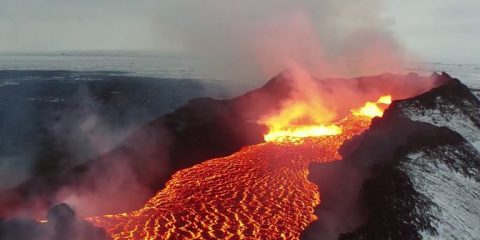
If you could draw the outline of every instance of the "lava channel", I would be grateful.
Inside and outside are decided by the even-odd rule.
[[[311,135],[307,135],[309,125],[286,129],[276,128],[265,135],[266,143],[246,147],[227,157],[212,159],[174,174],[164,189],[151,198],[142,209],[133,212],[89,218],[86,220],[104,229],[115,239],[298,239],[302,231],[313,221],[317,219],[314,209],[321,201],[318,187],[307,179],[309,164],[313,162],[327,162],[341,159],[338,150],[345,140],[359,134],[368,128],[373,117],[381,115],[390,102],[384,99],[375,103],[367,103],[365,107],[354,111],[342,120],[329,127],[335,131],[327,131],[322,135],[313,130]],[[277,134],[273,131],[284,131]],[[303,131],[300,135],[297,131]],[[309,126],[314,128],[319,126]]]

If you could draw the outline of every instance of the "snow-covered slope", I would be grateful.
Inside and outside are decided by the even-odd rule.
[[[465,143],[454,146],[444,145],[429,149],[425,148],[408,154],[400,163],[400,169],[408,175],[415,191],[419,192],[424,198],[430,200],[431,204],[426,214],[433,216],[431,223],[435,232],[421,231],[422,239],[480,239],[480,170],[477,166],[480,161],[479,150],[480,152],[480,104],[477,98],[470,93],[467,88],[456,81],[452,83],[412,100],[403,101],[398,103],[398,108],[402,114],[412,120],[424,122],[441,127],[446,127],[458,133],[477,149],[472,149],[470,144]],[[467,163],[478,163],[471,165]]]
[[[436,126],[447,127],[461,135],[471,143],[480,151],[480,101],[469,91],[470,90],[455,79],[451,83],[443,87],[435,89],[411,100],[406,100],[398,102],[397,107],[401,114],[412,120],[424,122],[432,124]]]
[[[374,120],[370,129],[360,136],[345,144],[341,150],[344,160],[340,166],[326,171],[319,165],[311,167],[309,178],[318,184],[320,189],[325,188],[325,183],[314,181],[321,174],[342,175],[341,179],[335,183],[336,193],[342,196],[322,195],[322,203],[316,211],[317,216],[335,215],[335,211],[340,213],[344,210],[334,208],[346,207],[349,213],[361,213],[359,219],[363,219],[355,226],[343,219],[319,222],[306,231],[305,239],[339,239],[344,240],[399,239],[480,239],[480,102],[464,84],[444,74],[437,77],[445,80],[446,84],[416,97],[394,102],[386,112],[383,118]],[[350,203],[339,205],[337,199],[352,198]],[[362,184],[347,183],[352,179]],[[335,236],[326,238],[325,229],[330,231],[328,236]]]
[[[431,204],[428,212],[424,213],[433,216],[431,223],[436,232],[421,231],[421,235],[423,239],[478,239],[480,235],[480,171],[476,168],[461,169],[463,164],[459,159],[465,158],[460,150],[448,146],[441,146],[427,151],[423,150],[413,153],[408,154],[406,159],[400,164],[400,168],[407,173],[414,187],[415,191],[419,192],[423,197],[430,200]],[[446,157],[452,162],[453,166],[447,164],[443,161]],[[466,159],[470,161],[480,161],[478,155],[472,159]],[[463,145],[462,148],[469,149],[469,145]],[[442,153],[441,157],[437,153]]]

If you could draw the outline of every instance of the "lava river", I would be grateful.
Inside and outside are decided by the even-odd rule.
[[[343,142],[367,129],[372,117],[381,115],[388,104],[378,101],[384,105],[380,110],[373,104],[373,114],[366,105],[335,124],[333,132],[323,131],[322,133],[293,140],[287,136],[269,139],[265,143],[246,147],[227,157],[212,159],[174,174],[164,189],[160,191],[141,209],[133,212],[114,215],[109,215],[87,219],[91,223],[103,228],[115,239],[298,239],[302,231],[317,218],[314,214],[314,207],[321,203],[320,191],[316,185],[308,181],[308,165],[312,162],[327,162],[341,159],[338,150]]]

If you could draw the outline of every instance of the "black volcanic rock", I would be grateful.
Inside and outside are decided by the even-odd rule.
[[[42,223],[33,220],[15,219],[0,221],[0,240],[67,240],[65,239],[74,240],[106,240],[111,239],[104,230],[91,225],[85,221],[77,218],[75,213],[67,204],[59,204],[49,210],[46,222]]]
[[[297,91],[292,75],[288,71],[275,77],[262,87],[230,100],[219,100],[208,98],[203,98],[192,100],[177,110],[145,124],[115,148],[98,158],[73,168],[59,169],[52,176],[33,178],[16,188],[0,194],[0,216],[14,216],[18,210],[41,216],[46,208],[67,198],[80,199],[93,209],[88,214],[112,213],[138,208],[157,191],[162,188],[171,175],[180,169],[192,166],[208,159],[225,156],[233,153],[244,146],[256,144],[263,141],[264,126],[259,125],[255,122],[262,116],[278,109],[283,100],[287,99],[293,92]],[[323,92],[331,94],[339,83],[360,94],[338,111],[345,111],[359,102],[363,102],[371,94],[390,92],[399,96],[420,94],[432,86],[443,84],[445,80],[439,76],[423,77],[413,74],[403,75],[383,74],[381,75],[348,79],[328,79],[318,80],[318,86]]]
[[[480,232],[478,225],[480,221],[480,177],[479,126],[480,102],[462,83],[443,73],[439,78],[445,80],[445,85],[413,98],[393,102],[382,119],[374,119],[370,128],[363,134],[344,144],[340,152],[345,160],[328,165],[315,164],[311,166],[309,179],[318,184],[321,190],[322,202],[315,211],[320,220],[313,223],[302,235],[302,239],[340,239],[344,240],[365,239],[478,239]]]
[[[53,230],[51,235],[49,239],[54,240],[74,239],[79,240],[87,239],[96,240],[105,240],[110,239],[104,230],[90,225],[90,224],[76,217],[75,213],[68,205],[64,204],[60,204],[50,209],[47,216],[47,221],[48,226]]]
[[[0,219],[0,240],[29,240],[46,239],[46,231],[45,227],[37,223],[36,221],[32,220],[19,219],[3,220]]]

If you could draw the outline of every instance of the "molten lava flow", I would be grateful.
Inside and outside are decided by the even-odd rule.
[[[274,115],[263,118],[259,122],[268,126],[269,132],[264,137],[267,142],[279,141],[293,142],[301,138],[337,135],[342,133],[342,129],[335,125],[330,125],[324,124],[327,120],[327,116],[323,116],[321,111],[316,111],[316,107],[304,102],[290,102],[284,106],[280,112]]]
[[[375,102],[367,102],[363,107],[358,110],[353,110],[352,112],[353,114],[358,116],[377,117],[382,117],[384,111],[389,104],[391,104],[392,100],[391,96],[382,96]]]
[[[336,135],[342,134],[342,128],[336,124],[325,124],[326,120],[322,114],[323,113],[316,113],[313,108],[303,102],[298,103],[291,103],[287,105],[277,114],[262,119],[260,122],[268,126],[269,132],[264,136],[265,142],[297,142],[303,138]],[[352,113],[356,116],[361,116],[370,118],[382,116],[384,111],[392,101],[392,97],[388,95],[380,97],[376,102],[367,102],[361,109],[352,110]]]
[[[342,132],[341,128],[336,125],[327,124],[327,121],[332,117],[323,115],[325,111],[316,111],[319,109],[323,109],[307,102],[288,102],[281,110],[281,111],[273,115],[265,117],[258,122],[264,124],[268,127],[269,131],[264,137],[265,141],[270,142],[276,141],[277,142],[294,142],[301,138],[337,135],[341,134]]]
[[[304,126],[301,126],[290,128],[283,130],[277,130],[267,133],[264,137],[265,141],[269,142],[274,141],[289,141],[287,140],[293,141],[296,139],[310,137],[317,137],[333,135],[338,135],[342,133],[342,129],[336,125],[330,125],[326,126],[322,125],[317,126],[313,125],[308,125]]]
[[[320,196],[317,186],[307,180],[308,166],[311,162],[326,162],[341,159],[338,150],[345,140],[349,139],[367,129],[370,123],[371,115],[362,115],[362,110],[357,114],[352,114],[331,126],[335,126],[335,130],[319,130],[322,126],[298,124],[294,127],[283,126],[274,120],[265,121],[271,129],[265,138],[278,131],[285,131],[263,144],[245,147],[231,156],[209,160],[190,168],[177,172],[161,191],[156,196],[149,200],[143,208],[134,212],[90,218],[86,220],[104,229],[115,239],[298,239],[302,231],[317,218],[314,214],[314,207],[320,203]],[[270,119],[280,119],[273,115]]]

